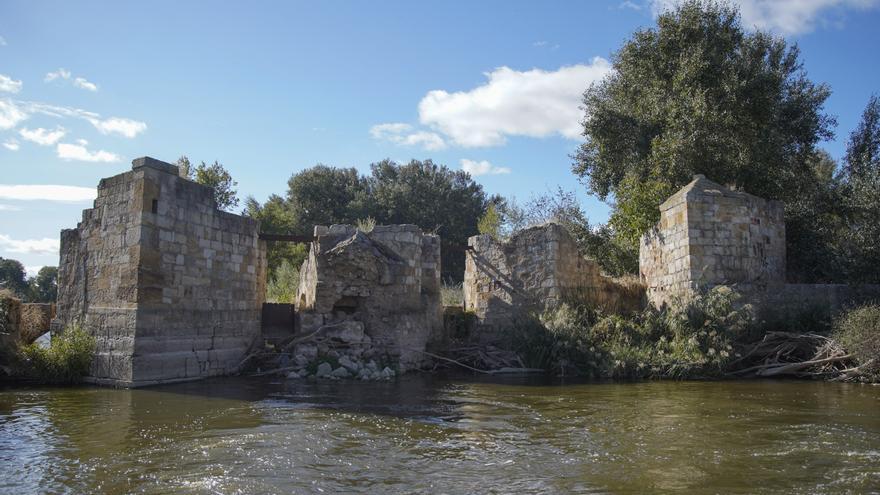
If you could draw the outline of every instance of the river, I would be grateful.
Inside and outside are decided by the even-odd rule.
[[[784,381],[717,382],[553,383],[542,380],[482,380],[470,377],[408,376],[393,382],[375,383],[232,378],[133,390],[85,387],[73,388],[0,389],[0,493],[202,493],[206,494],[307,493],[880,493],[880,386]]]

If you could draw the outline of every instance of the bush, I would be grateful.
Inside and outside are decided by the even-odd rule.
[[[747,334],[755,324],[750,307],[736,307],[738,294],[726,287],[718,287],[688,301],[681,301],[662,311],[651,309],[630,316],[612,315],[604,316],[591,309],[564,304],[555,309],[518,324],[512,330],[512,348],[522,356],[526,366],[558,371],[563,374],[608,378],[684,378],[702,376],[720,376],[736,356],[733,347],[736,341]]]
[[[871,304],[847,311],[837,318],[834,325],[834,337],[853,357],[857,363],[863,376],[871,380],[880,380],[880,304]]]
[[[44,348],[35,343],[22,348],[21,354],[22,362],[20,372],[24,378],[38,381],[42,383],[61,384],[70,384],[80,382],[88,373],[94,356],[96,343],[94,338],[84,329],[77,325],[70,325],[59,335],[53,336],[49,348]]]
[[[285,259],[275,271],[267,286],[267,301],[274,303],[294,303],[298,288],[300,276],[299,271],[295,266]]]
[[[461,306],[464,304],[463,293],[463,283],[456,283],[449,281],[444,281],[441,287],[441,304],[444,306]]]

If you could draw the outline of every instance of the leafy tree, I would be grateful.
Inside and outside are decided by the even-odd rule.
[[[294,215],[285,199],[276,195],[271,195],[265,203],[261,204],[252,197],[248,197],[245,202],[244,215],[254,218],[260,222],[261,233],[284,234],[295,232],[297,228]],[[306,245],[301,243],[279,242],[268,242],[267,261],[269,276],[270,280],[282,264],[287,261],[296,269],[301,266],[308,254],[308,249]]]
[[[28,285],[26,279],[26,273],[24,267],[19,261],[12,259],[5,259],[0,256],[0,289],[8,289],[21,298],[27,298],[28,292]]]
[[[479,218],[477,227],[480,234],[487,234],[496,239],[501,238],[502,217],[494,203],[490,203],[484,215]]]
[[[847,146],[847,150],[845,158],[845,168],[844,172],[847,177],[863,177],[880,168],[880,100],[876,95],[872,95],[863,113],[862,118],[857,128],[850,136]]]
[[[58,271],[57,267],[51,266],[44,266],[38,271],[37,275],[29,280],[29,289],[31,302],[52,303],[56,301],[57,297],[57,283]]]
[[[215,160],[214,164],[208,165],[203,161],[196,167],[194,172],[195,182],[212,188],[214,195],[214,199],[219,209],[230,211],[238,206],[239,202],[236,188],[237,184],[222,164]]]
[[[179,170],[179,176],[185,178],[189,180],[194,180],[194,171],[190,161],[187,156],[183,155],[177,160],[176,164]]]
[[[299,272],[298,268],[285,258],[270,277],[267,286],[267,301],[277,303],[294,303],[299,283]]]
[[[480,185],[473,181],[469,174],[463,171],[455,171],[429,160],[422,161],[414,160],[404,166],[389,160],[371,164],[371,175],[369,179],[369,188],[372,195],[372,215],[381,224],[394,224],[409,223],[417,225],[424,230],[440,234],[442,247],[442,276],[448,280],[461,281],[464,270],[464,248],[469,237],[478,233],[477,222],[485,213],[491,201]]]
[[[360,176],[355,168],[336,168],[320,164],[295,174],[288,180],[287,202],[293,215],[295,233],[310,235],[314,225],[353,224],[359,219],[370,216],[369,201],[369,187],[366,179]]]
[[[827,86],[814,84],[804,74],[797,46],[788,47],[784,40],[762,32],[748,33],[743,30],[738,12],[731,5],[695,0],[688,0],[659,16],[656,28],[637,31],[613,57],[614,73],[584,93],[585,118],[582,125],[586,140],[574,157],[573,170],[600,199],[614,199],[610,225],[622,244],[636,250],[639,236],[659,219],[658,205],[670,194],[691,180],[696,173],[766,198],[787,200],[798,196],[816,178],[809,166],[818,140],[831,138],[835,121],[821,110],[830,92]],[[789,251],[810,248],[789,243]]]

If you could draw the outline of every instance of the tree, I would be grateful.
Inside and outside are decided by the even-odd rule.
[[[34,302],[47,303],[54,303],[57,298],[57,281],[58,271],[57,267],[51,266],[44,266],[38,271],[37,275],[29,280],[29,284],[30,300]]]
[[[179,170],[179,176],[189,180],[194,180],[194,171],[190,161],[186,155],[182,155],[177,161],[176,164]]]
[[[484,215],[479,218],[477,227],[480,234],[487,234],[496,239],[501,238],[502,217],[494,203],[490,203]]]
[[[284,198],[273,194],[262,205],[252,197],[248,197],[245,202],[244,215],[254,218],[260,222],[260,229],[261,233],[282,234],[287,234],[298,231],[294,214]],[[308,254],[308,250],[305,244],[298,244],[287,242],[268,242],[267,261],[269,276],[270,280],[285,261],[296,269],[301,266]]]
[[[369,188],[366,179],[360,176],[355,168],[336,168],[320,164],[292,175],[288,182],[287,202],[294,219],[294,233],[311,234],[314,225],[353,224],[359,219],[370,216],[369,199]]]
[[[195,182],[210,187],[214,193],[214,199],[218,209],[229,211],[238,206],[239,202],[236,188],[237,184],[222,164],[215,160],[214,164],[208,165],[203,161],[195,169]]]
[[[394,224],[409,223],[417,225],[423,230],[438,233],[441,239],[442,265],[441,274],[447,280],[461,281],[464,271],[464,249],[468,238],[479,233],[477,222],[485,213],[491,201],[480,185],[473,181],[469,174],[463,171],[453,171],[430,160],[421,161],[413,160],[404,166],[387,159],[371,165],[371,174],[368,185],[372,196],[372,215],[381,224]]]
[[[614,199],[610,224],[623,243],[636,250],[639,237],[659,220],[658,204],[698,173],[722,184],[728,184],[765,198],[786,200],[796,197],[814,178],[809,162],[819,140],[832,138],[835,121],[821,110],[830,92],[827,86],[811,83],[803,70],[797,46],[787,46],[784,40],[762,32],[745,33],[737,10],[729,5],[695,0],[688,0],[659,16],[656,28],[637,31],[613,57],[614,73],[585,92],[583,132],[586,139],[574,157],[573,171],[585,181],[590,191],[602,200]],[[789,245],[790,250],[810,247]]]
[[[13,292],[16,296],[21,298],[26,299],[28,294],[28,285],[26,279],[26,273],[24,267],[19,261],[12,259],[5,259],[0,256],[0,289],[6,289]]]
[[[862,118],[857,128],[851,134],[847,146],[847,150],[845,158],[845,175],[849,177],[862,177],[869,175],[871,171],[880,169],[880,100],[876,95],[872,95],[863,113]]]

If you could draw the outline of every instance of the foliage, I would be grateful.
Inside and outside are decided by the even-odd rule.
[[[209,165],[202,161],[195,169],[195,182],[210,187],[213,191],[215,201],[218,208],[223,210],[230,211],[238,206],[239,202],[236,189],[237,183],[232,177],[222,164],[215,160],[213,164]]]
[[[872,94],[863,113],[860,123],[850,136],[845,157],[845,172],[847,176],[858,177],[880,168],[880,98]]]
[[[53,303],[57,300],[57,283],[58,271],[57,267],[49,266],[44,266],[38,271],[37,275],[29,280],[30,302]]]
[[[870,304],[846,312],[835,321],[834,328],[834,336],[855,359],[865,377],[872,380],[880,381],[880,304]]]
[[[705,376],[720,376],[735,357],[733,346],[736,340],[748,334],[754,323],[750,307],[735,307],[738,294],[725,287],[718,287],[688,301],[681,301],[661,311],[650,309],[628,316],[614,315],[604,316],[590,309],[566,304],[520,324],[513,331],[513,348],[523,356],[527,366],[556,370],[563,374],[572,374],[601,378],[683,378]]]
[[[245,208],[243,214],[259,221],[261,233],[280,234],[288,234],[297,231],[295,218],[285,199],[276,195],[271,195],[265,203],[261,204],[252,197],[248,197],[245,202]],[[267,248],[267,262],[269,278],[272,279],[284,260],[288,261],[294,268],[300,267],[308,255],[308,245],[300,243],[280,242],[269,242]]]
[[[275,303],[294,303],[300,279],[299,269],[285,258],[278,267],[272,272],[267,285],[267,301]]]
[[[179,172],[179,176],[189,180],[194,180],[194,169],[188,157],[184,155],[177,160],[176,164],[178,168]]]
[[[353,224],[356,220],[370,215],[369,204],[369,187],[366,179],[360,176],[355,168],[336,168],[319,164],[315,166],[292,175],[288,182],[286,202],[293,216],[294,233],[311,234],[314,225]]]
[[[600,199],[614,198],[610,224],[621,244],[636,248],[639,236],[659,219],[658,205],[672,192],[689,182],[698,172],[722,184],[730,184],[762,197],[785,200],[797,197],[813,178],[809,162],[818,140],[831,138],[834,121],[821,110],[830,92],[827,86],[811,83],[802,68],[797,47],[767,33],[744,31],[737,10],[728,4],[688,0],[659,16],[656,28],[637,31],[613,57],[614,73],[584,93],[585,118],[582,125],[586,140],[577,153],[572,169]],[[789,244],[789,252],[811,249],[810,245]]]
[[[28,285],[26,279],[26,274],[25,269],[21,262],[13,259],[5,259],[0,256],[0,289],[6,289],[10,291],[20,298],[26,298],[28,291]]]
[[[24,347],[22,351],[23,363],[21,372],[25,378],[36,380],[42,383],[65,384],[77,383],[88,374],[95,353],[96,341],[85,329],[77,325],[70,325],[59,335],[53,336],[49,348],[44,348],[35,343]]]
[[[477,229],[480,234],[489,235],[497,240],[501,237],[502,217],[494,203],[490,203],[485,212],[479,219],[477,225]]]
[[[372,232],[376,225],[376,221],[373,217],[369,216],[364,219],[357,219],[356,226],[358,230],[364,233],[368,233]]]
[[[441,287],[441,304],[444,306],[461,306],[464,304],[463,285],[461,282],[457,283],[448,282],[444,281]]]

